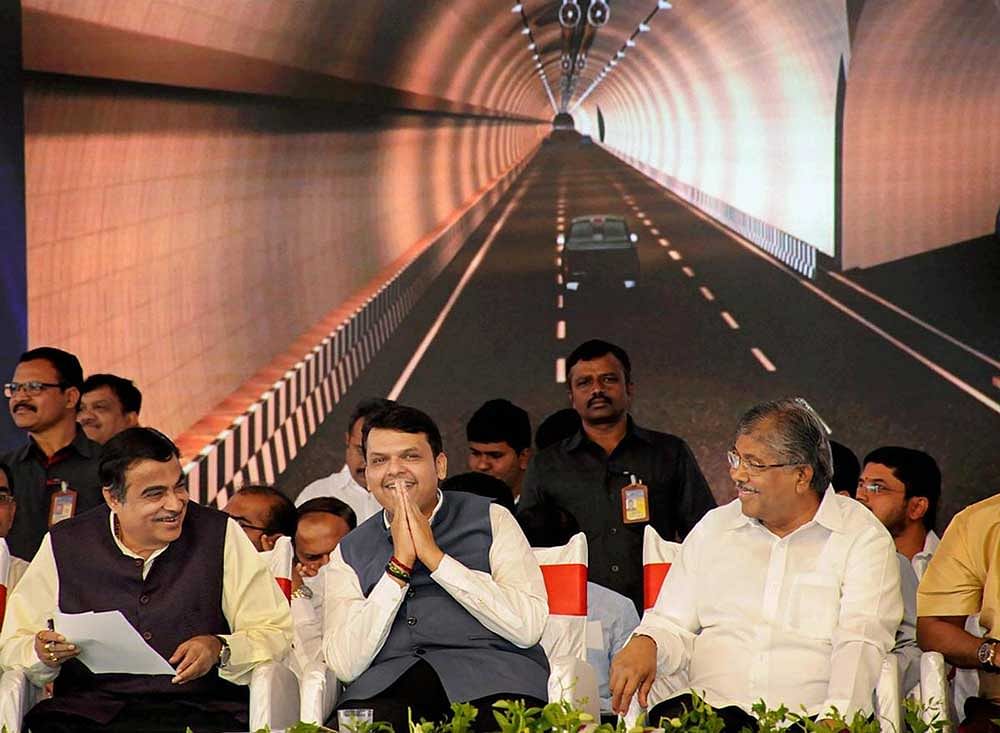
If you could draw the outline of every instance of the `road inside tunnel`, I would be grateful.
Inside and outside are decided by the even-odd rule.
[[[939,461],[944,479],[939,528],[961,507],[992,494],[1000,483],[996,444],[1000,415],[986,388],[990,373],[974,358],[886,312],[870,313],[828,274],[813,283],[742,243],[597,145],[581,145],[575,140],[543,145],[528,167],[417,305],[280,478],[279,486],[292,497],[312,480],[340,469],[343,463],[343,435],[352,406],[365,396],[385,396],[399,383],[401,401],[427,411],[441,426],[452,475],[466,470],[465,423],[484,400],[504,396],[529,411],[533,428],[547,415],[568,405],[566,385],[558,382],[559,363],[578,343],[596,336],[621,344],[631,355],[635,388],[633,415],[643,426],[680,435],[691,445],[719,502],[734,496],[725,460],[738,416],[755,402],[785,396],[804,396],[832,429],[832,436],[860,456],[880,445],[904,445],[928,450]],[[640,284],[628,297],[589,299],[585,293],[565,293],[558,279],[556,238],[559,224],[587,214],[623,214],[639,237]],[[440,326],[417,362],[414,357],[436,319]],[[467,274],[460,296],[451,297]]]

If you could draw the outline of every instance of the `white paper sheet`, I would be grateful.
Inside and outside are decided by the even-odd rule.
[[[115,673],[161,675],[174,675],[175,671],[162,656],[149,646],[139,633],[125,618],[120,611],[90,612],[75,614],[56,613],[54,629],[70,642],[79,645],[81,652],[78,658],[94,673]]]

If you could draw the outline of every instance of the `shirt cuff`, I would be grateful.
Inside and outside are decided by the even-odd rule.
[[[367,600],[372,603],[377,607],[386,611],[393,616],[396,612],[402,598],[405,593],[405,587],[401,587],[386,572],[382,576],[376,584],[369,595]]]
[[[671,635],[664,631],[650,627],[645,627],[641,625],[629,636],[629,641],[637,636],[645,636],[650,638],[656,643],[656,656],[657,674],[663,674],[667,675],[671,674],[676,670],[669,667],[670,660],[668,651],[670,646],[671,639]]]
[[[431,578],[437,583],[454,587],[461,587],[464,581],[464,577],[468,570],[465,566],[448,554],[444,554],[437,569],[431,574]]]

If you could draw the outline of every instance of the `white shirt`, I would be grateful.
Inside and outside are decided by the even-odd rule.
[[[305,487],[295,500],[296,508],[312,498],[327,497],[332,497],[340,499],[350,506],[355,513],[358,526],[370,517],[382,510],[381,506],[371,493],[355,481],[347,464],[338,472],[317,480]]]
[[[528,648],[539,642],[548,616],[547,596],[541,570],[518,524],[508,510],[492,503],[489,507],[493,539],[489,554],[491,572],[471,570],[447,554],[430,577],[486,628],[522,648]],[[351,682],[367,669],[384,644],[407,589],[398,585],[393,578],[384,573],[366,599],[354,570],[343,559],[338,545],[326,567],[326,586],[323,651],[326,662],[340,680]],[[435,513],[441,507],[440,493]]]
[[[713,707],[736,705],[747,711],[761,698],[771,709],[783,704],[798,712],[803,705],[807,715],[825,715],[833,705],[850,720],[857,709],[871,714],[873,693],[884,656],[891,649],[903,612],[898,563],[893,540],[877,518],[862,504],[827,490],[813,519],[781,539],[757,521],[743,515],[739,500],[708,512],[687,536],[652,609],[648,610],[635,633],[651,636],[657,643],[657,677],[688,669],[691,689],[699,691]]]
[[[326,566],[325,565],[315,577],[303,577],[303,584],[312,591],[312,598],[291,598],[291,613],[294,625],[292,653],[289,657],[290,667],[299,678],[310,663],[323,661],[322,649]]]
[[[938,535],[933,530],[929,530],[926,536],[924,545],[922,550],[914,555],[911,561],[915,574],[916,573],[918,580],[922,578],[932,557],[940,542]]]
[[[7,592],[11,593],[18,583],[29,565],[28,561],[11,555],[7,579]]]

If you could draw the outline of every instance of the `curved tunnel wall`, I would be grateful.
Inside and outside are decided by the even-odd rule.
[[[997,40],[1000,36],[1000,4],[967,0],[944,4],[927,0],[899,3],[869,0],[864,6],[853,44],[844,121],[843,267],[867,267],[991,233],[1000,203],[1000,62],[997,57]]]
[[[834,255],[834,211],[836,98],[841,57],[848,52],[847,18],[842,6],[818,0],[798,3],[738,4],[715,0],[655,14],[651,27],[585,103],[591,114],[598,105],[606,119],[606,143],[613,149],[662,174],[673,187],[684,187],[690,199],[713,200],[796,238],[829,255]]]
[[[508,35],[498,33],[481,43],[455,44],[455,35],[480,33],[472,16],[438,8],[438,17],[415,12],[410,19],[423,38],[368,7],[346,9],[342,21],[359,30],[331,56],[318,53],[328,38],[310,29],[330,23],[330,3],[301,4],[293,19],[284,1],[257,5],[264,15],[228,14],[226,3],[129,3],[125,13],[114,13],[102,3],[25,3],[25,66],[37,73],[30,75],[25,97],[30,345],[55,344],[79,354],[87,372],[108,371],[133,377],[145,393],[143,421],[175,434],[191,425],[319,320],[467,204],[535,147],[541,130],[529,114],[542,98],[537,79],[498,60],[514,52]],[[194,58],[203,63],[185,68],[178,60]],[[61,53],[59,45],[90,50]],[[442,27],[452,35],[434,41]]]

